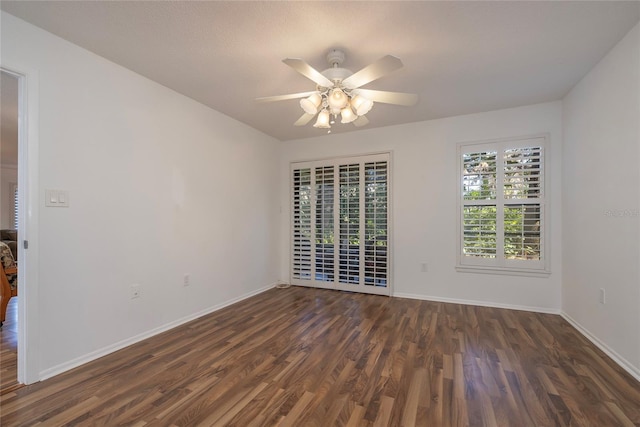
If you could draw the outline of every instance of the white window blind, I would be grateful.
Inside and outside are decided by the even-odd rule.
[[[292,163],[292,235],[291,278],[293,284],[389,295],[388,227],[389,181],[389,154],[378,154],[367,156],[300,163]]]
[[[546,204],[544,188],[544,157],[545,137],[496,141],[484,143],[459,144],[458,149],[460,164],[460,227],[458,269],[472,268],[521,272],[544,272],[548,269],[545,246],[546,242],[544,212]]]

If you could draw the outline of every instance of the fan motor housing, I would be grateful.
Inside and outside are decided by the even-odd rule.
[[[320,73],[330,80],[334,82],[340,82],[353,74],[353,72],[345,68],[336,67],[334,68],[328,68]]]
[[[338,86],[340,82],[353,74],[352,71],[345,68],[341,68],[340,65],[344,62],[345,58],[345,54],[343,50],[339,49],[330,49],[326,57],[327,61],[331,67],[321,72],[322,76],[323,75],[333,82]]]

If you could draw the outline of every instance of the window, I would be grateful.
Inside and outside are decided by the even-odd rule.
[[[457,269],[463,271],[481,271],[523,274],[547,274],[548,270],[546,240],[544,156],[546,137],[525,138],[479,143],[458,144],[460,178],[459,193],[460,213],[458,261]]]
[[[389,185],[389,154],[378,154],[349,158],[292,164],[292,228],[291,283],[301,285],[389,295],[388,223]]]

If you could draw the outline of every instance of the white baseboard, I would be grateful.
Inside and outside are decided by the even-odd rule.
[[[560,315],[590,341],[638,381],[640,382],[640,368],[635,366],[620,355],[590,332],[578,322],[566,313],[563,310]]]
[[[524,306],[509,304],[505,304],[485,301],[467,300],[452,298],[446,298],[417,294],[399,293],[394,293],[393,297],[405,298],[423,300],[448,303],[486,307],[499,308],[550,314],[560,314],[560,309],[555,309],[542,307]]]
[[[251,297],[274,287],[278,283],[274,283],[264,287],[197,312],[129,338],[92,352],[69,361],[44,370],[40,372],[39,377],[40,381],[47,379],[119,350],[191,321],[208,314],[212,313],[235,303]]]

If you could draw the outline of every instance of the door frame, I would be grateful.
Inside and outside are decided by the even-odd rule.
[[[18,288],[18,336],[17,379],[19,383],[30,384],[40,380],[40,365],[38,299],[38,224],[39,202],[38,191],[38,105],[39,101],[38,88],[38,75],[37,71],[9,63],[3,59],[1,70],[18,78],[18,201],[19,211],[18,226],[18,269],[19,273]]]

